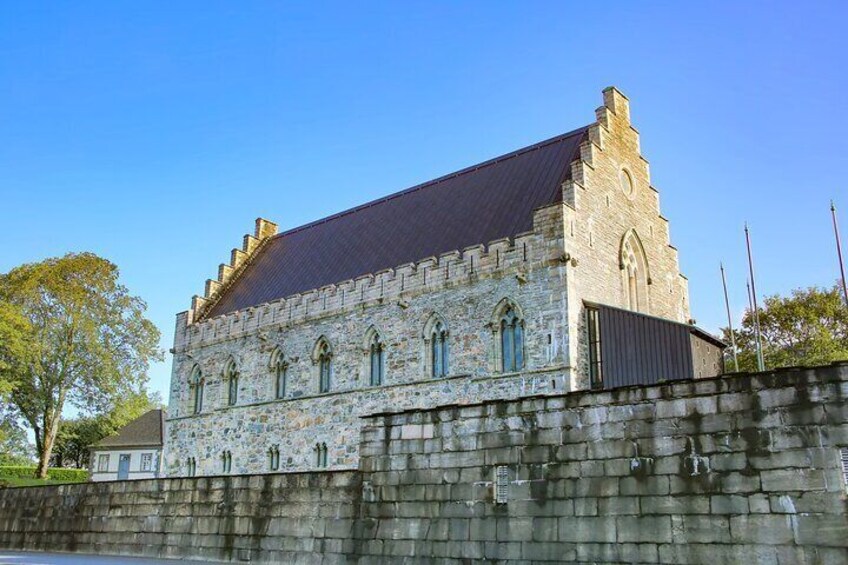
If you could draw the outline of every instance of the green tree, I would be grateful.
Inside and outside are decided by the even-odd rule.
[[[84,411],[97,412],[107,410],[113,399],[143,390],[150,361],[162,358],[158,347],[159,331],[144,316],[147,305],[118,282],[119,272],[114,264],[91,253],[79,253],[23,265],[0,277],[0,301],[13,305],[27,320],[31,337],[25,354],[12,360],[11,379],[12,385],[11,404],[34,433],[38,458],[38,477],[44,478],[66,405],[73,405]]]
[[[813,287],[793,290],[790,296],[775,295],[766,298],[760,310],[760,324],[762,337],[764,361],[767,368],[820,365],[848,359],[848,311],[839,286],[828,289]],[[757,371],[756,342],[753,313],[746,310],[740,329],[735,332],[740,371]],[[729,331],[724,327],[725,342],[730,343]]]
[[[31,350],[29,342],[32,332],[28,321],[18,306],[0,299],[0,402],[5,403],[9,397],[21,368],[25,366],[29,361],[28,355]],[[0,429],[0,439],[4,431]]]
[[[0,459],[0,465],[21,465],[19,466],[31,465],[33,461],[33,449],[27,438],[25,430],[23,429],[10,419],[6,419],[0,425]]]

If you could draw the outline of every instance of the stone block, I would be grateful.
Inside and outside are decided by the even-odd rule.
[[[616,528],[616,518],[603,516],[598,517],[581,516],[577,517],[561,517],[558,521],[559,540],[563,542],[582,543],[615,543],[617,539]]]
[[[617,541],[626,543],[628,542],[643,543],[670,543],[672,540],[671,517],[667,516],[620,516],[616,518],[617,532]]]
[[[760,475],[762,483],[762,490],[766,492],[785,492],[808,491],[826,490],[827,484],[825,474],[822,470],[808,469],[779,469],[775,470],[765,470],[761,471]]]
[[[728,517],[724,516],[698,515],[673,515],[672,520],[672,533],[674,543],[683,544],[706,543],[731,543],[731,537]]]
[[[729,516],[732,542],[737,543],[763,545],[777,545],[794,543],[794,536],[790,516],[758,515]]]

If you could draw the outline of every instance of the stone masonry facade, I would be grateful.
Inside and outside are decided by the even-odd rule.
[[[564,185],[562,202],[535,210],[532,230],[509,239],[487,242],[216,317],[204,317],[210,303],[236,279],[276,231],[276,224],[258,219],[255,235],[245,237],[243,248],[233,251],[231,263],[220,267],[218,280],[208,282],[205,297],[195,297],[191,310],[178,314],[165,443],[165,475],[186,476],[189,460],[196,462],[196,475],[221,474],[223,449],[232,454],[231,473],[262,473],[269,470],[269,449],[279,449],[281,471],[299,471],[316,468],[315,445],[327,444],[329,469],[356,469],[361,417],[386,410],[424,408],[586,389],[589,385],[583,301],[627,307],[629,290],[621,252],[626,242],[643,257],[639,311],[685,324],[689,318],[687,282],[680,272],[676,250],[670,245],[668,223],[660,214],[658,192],[651,186],[647,162],[640,155],[638,134],[630,124],[629,101],[615,88],[604,90],[604,101]],[[510,306],[521,318],[524,331],[524,368],[514,373],[500,371],[498,318]],[[447,329],[449,368],[447,376],[434,378],[430,375],[427,330],[438,319]],[[378,332],[384,346],[385,378],[379,386],[370,386],[368,336]],[[320,392],[316,346],[325,341],[333,354],[330,392]],[[287,365],[285,397],[277,399],[274,361],[282,358]],[[238,402],[230,406],[227,366],[237,370]],[[202,376],[203,406],[195,415],[193,376]],[[622,177],[628,178],[629,190],[624,190]]]
[[[603,391],[581,391],[371,415],[361,428],[359,470],[238,475],[81,484],[0,490],[0,548],[80,552],[267,563],[418,563],[527,562],[723,564],[844,564],[848,553],[848,470],[840,460],[848,457],[848,363],[823,367],[726,376]]]

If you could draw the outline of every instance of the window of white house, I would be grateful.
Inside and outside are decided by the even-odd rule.
[[[108,471],[109,461],[109,454],[99,454],[98,459],[97,472],[104,472]]]
[[[143,453],[141,456],[141,471],[152,471],[152,453]]]

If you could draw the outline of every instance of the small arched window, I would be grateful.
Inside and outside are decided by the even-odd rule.
[[[277,348],[272,355],[271,362],[272,375],[274,380],[273,384],[274,396],[277,400],[285,398],[287,390],[288,370],[289,364],[285,359],[281,351]]]
[[[316,466],[319,468],[326,468],[328,465],[328,451],[326,443],[317,443],[314,450],[316,455]]]
[[[279,470],[280,466],[280,453],[278,445],[274,445],[270,447],[268,452],[269,456],[269,464],[270,470],[274,471]]]
[[[379,335],[376,331],[373,331],[370,339],[368,348],[369,356],[369,360],[370,386],[376,386],[381,385],[384,380],[384,347]]]
[[[331,387],[332,365],[332,350],[328,341],[322,337],[316,344],[313,356],[313,360],[317,367],[318,371],[318,387],[319,393],[324,393],[329,392]]]
[[[196,462],[194,457],[189,457],[187,460],[187,476],[192,477],[196,476]]]
[[[435,378],[440,377],[444,377],[448,375],[449,360],[448,349],[448,335],[444,325],[439,319],[433,326],[430,342],[431,372],[431,376]]]
[[[500,330],[502,359],[501,370],[504,372],[516,372],[524,368],[523,349],[523,321],[517,314],[514,308],[510,306],[505,311],[500,320]]]
[[[228,362],[225,369],[224,378],[227,383],[228,396],[227,397],[229,406],[233,406],[237,404],[238,398],[238,373],[235,362],[232,358]]]
[[[190,379],[191,398],[192,414],[200,414],[203,409],[203,399],[205,384],[202,373],[199,367],[196,364],[192,371]]]
[[[230,473],[232,468],[232,455],[230,450],[223,451],[221,456],[222,466],[222,473],[226,474]]]

